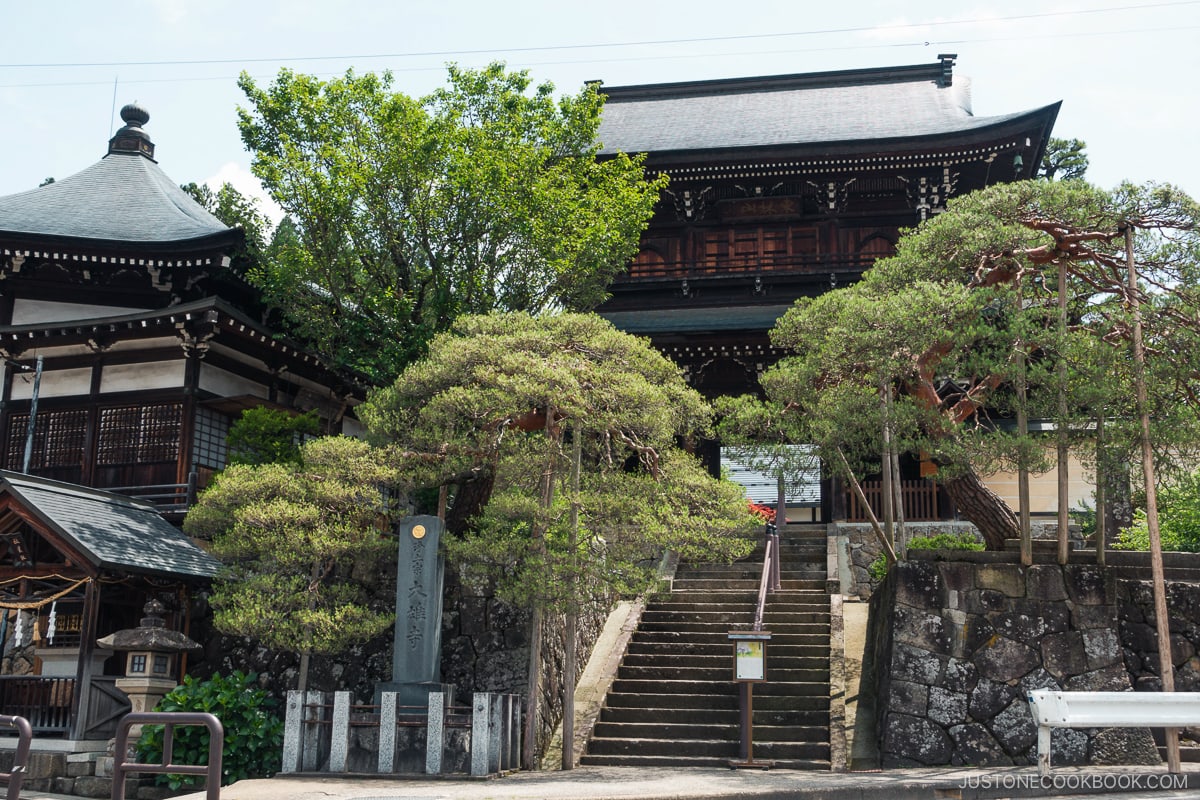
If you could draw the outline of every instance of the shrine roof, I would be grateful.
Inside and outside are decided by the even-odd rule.
[[[0,471],[0,494],[11,494],[29,513],[85,556],[94,568],[194,578],[208,578],[215,575],[220,565],[218,561],[196,545],[178,529],[163,519],[152,504],[108,492],[8,471]]]
[[[61,242],[89,242],[115,244],[166,245],[195,249],[203,247],[223,247],[236,242],[241,234],[212,215],[165,174],[153,157],[154,146],[140,126],[150,117],[135,105],[121,109],[127,124],[111,139],[107,156],[79,173],[35,189],[0,198],[0,236],[35,237]]]
[[[770,330],[791,305],[756,305],[750,306],[686,308],[676,309],[655,309],[651,311],[599,311],[600,315],[624,332],[638,335],[756,330]]]
[[[599,88],[607,97],[599,133],[603,152],[651,153],[826,145],[921,139],[976,133],[1025,121],[1044,128],[1047,116],[1052,123],[1059,104],[1001,116],[977,117],[972,113],[969,80],[952,76],[953,56],[944,56],[937,64],[777,76]]]

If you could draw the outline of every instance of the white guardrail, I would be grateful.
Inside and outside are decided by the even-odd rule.
[[[1200,692],[1108,692],[1060,691],[1040,689],[1029,692],[1028,697],[1032,715],[1038,727],[1038,767],[1040,775],[1048,775],[1051,765],[1050,748],[1052,727],[1081,728],[1141,727],[1154,728],[1178,728],[1200,726]]]

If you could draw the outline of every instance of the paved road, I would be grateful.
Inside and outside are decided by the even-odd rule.
[[[411,779],[360,777],[342,779],[290,777],[240,782],[221,791],[222,800],[493,800],[725,800],[729,798],[755,798],[762,800],[901,800],[935,798],[946,800],[999,800],[1003,798],[1068,796],[1112,800],[1163,800],[1179,798],[1200,799],[1200,765],[1186,765],[1187,789],[1167,790],[1160,787],[1175,778],[1159,768],[1067,768],[1056,770],[1049,784],[1042,784],[1033,768],[891,770],[886,772],[833,774],[782,770],[759,772],[704,769],[586,767],[567,772],[520,773],[492,780],[447,779],[433,780],[418,775]],[[188,794],[180,800],[204,800],[204,793]]]

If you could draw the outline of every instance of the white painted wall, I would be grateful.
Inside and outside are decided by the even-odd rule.
[[[153,362],[136,364],[110,365],[104,367],[101,378],[101,393],[108,393],[157,389],[182,389],[184,385],[186,361],[182,359],[173,361]]]
[[[138,313],[146,309],[102,305],[98,305],[17,298],[14,302],[12,325],[17,325],[91,319]]]
[[[44,370],[41,380],[39,394],[39,398],[86,395],[90,392],[92,369],[87,367],[67,370]],[[11,397],[15,400],[31,400],[34,381],[34,371],[30,370],[14,374]]]
[[[225,370],[213,366],[202,361],[199,382],[199,389],[212,392],[221,397],[232,397],[246,395],[267,399],[268,395],[268,387],[263,384],[243,378]]]

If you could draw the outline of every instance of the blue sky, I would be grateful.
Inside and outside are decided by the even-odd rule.
[[[610,85],[803,72],[933,62],[942,51],[958,53],[956,78],[971,77],[975,114],[1004,114],[1064,101],[1054,133],[1087,141],[1093,182],[1109,188],[1124,179],[1169,181],[1200,198],[1200,161],[1195,153],[1200,115],[1200,0],[1019,1],[928,4],[844,0],[838,3],[621,0],[587,4],[565,0],[350,2],[343,0],[127,0],[119,5],[78,0],[43,3],[0,2],[0,196],[35,187],[46,177],[64,178],[99,160],[118,121],[115,110],[134,100],[147,108],[161,166],[179,183],[229,180],[249,191],[249,159],[236,132],[237,74],[244,69],[264,84],[282,67],[324,76],[392,69],[398,90],[420,96],[443,82],[447,60],[470,66],[500,59],[566,91],[576,91],[585,80],[600,79]]]

